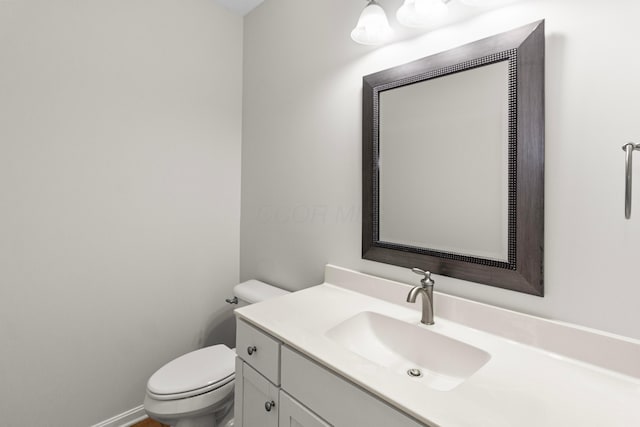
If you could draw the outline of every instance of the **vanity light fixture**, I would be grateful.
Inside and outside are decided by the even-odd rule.
[[[388,40],[392,34],[392,30],[388,22],[386,14],[380,5],[374,0],[368,0],[368,3],[362,12],[356,26],[351,33],[351,38],[358,43],[368,45],[378,45]]]
[[[448,4],[453,0],[403,0],[402,4],[396,13],[397,22],[406,27],[416,28],[434,26],[444,21],[449,11]],[[393,31],[389,25],[385,11],[376,0],[366,0],[367,4],[360,16],[357,24],[351,33],[351,38],[358,43],[368,45],[378,45],[387,41],[391,38]],[[475,8],[481,8],[488,6],[489,0],[456,0],[468,7]]]

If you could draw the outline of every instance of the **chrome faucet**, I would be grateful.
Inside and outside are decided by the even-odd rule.
[[[431,278],[431,274],[429,271],[425,271],[418,268],[411,268],[413,272],[424,276],[421,282],[421,286],[412,287],[407,297],[407,302],[415,304],[418,294],[422,294],[423,298],[422,314],[421,323],[428,325],[434,325],[433,304],[433,287],[435,282]]]

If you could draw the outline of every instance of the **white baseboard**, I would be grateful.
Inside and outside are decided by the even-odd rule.
[[[107,420],[101,422],[90,427],[129,427],[134,424],[148,417],[147,416],[142,405],[115,416]]]

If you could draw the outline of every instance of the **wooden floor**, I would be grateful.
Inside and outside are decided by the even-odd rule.
[[[151,419],[148,418],[135,424],[130,427],[170,427],[170,426],[160,423]]]

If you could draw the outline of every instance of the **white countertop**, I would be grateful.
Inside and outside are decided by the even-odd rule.
[[[425,327],[488,352],[492,358],[467,380],[452,390],[438,391],[386,370],[348,350],[325,335],[326,331],[361,311],[371,311],[419,325],[420,314],[417,310],[330,284],[326,283],[311,288],[235,310],[237,316],[259,327],[289,346],[353,382],[422,422],[446,427],[481,426],[527,427],[616,426],[625,427],[640,426],[640,378],[606,369],[466,326],[438,316],[437,299],[435,309],[435,325]],[[627,346],[636,346],[636,342],[624,341]],[[398,287],[399,291],[408,291],[409,287]]]

